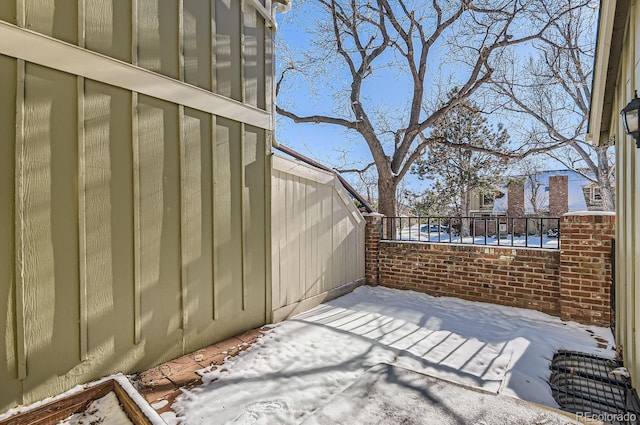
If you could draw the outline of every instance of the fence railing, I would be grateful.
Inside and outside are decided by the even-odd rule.
[[[560,218],[538,217],[508,217],[504,216],[492,217],[416,217],[383,217],[382,222],[383,227],[382,240],[412,241],[435,243],[455,243],[468,244],[559,249],[560,243]]]

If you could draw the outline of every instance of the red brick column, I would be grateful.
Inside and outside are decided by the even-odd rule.
[[[372,213],[364,215],[366,221],[365,234],[365,272],[366,284],[372,286],[378,286],[379,268],[379,263],[378,259],[379,255],[379,244],[382,234],[382,219],[384,216],[378,213]]]
[[[587,212],[589,213],[568,213],[561,218],[560,233],[561,248],[560,265],[560,311],[562,320],[573,320],[581,323],[607,326],[611,325],[611,248],[612,240],[615,236],[615,214],[609,213]]]

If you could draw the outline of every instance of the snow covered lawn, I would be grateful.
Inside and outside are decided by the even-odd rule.
[[[509,234],[499,239],[494,235],[486,236],[469,236],[465,237],[453,236],[446,233],[431,232],[429,233],[407,230],[403,230],[400,234],[398,240],[407,241],[417,241],[437,243],[455,243],[479,245],[498,245],[508,247],[514,246],[519,247],[526,247],[552,249],[558,248],[558,238],[553,238],[546,235],[541,236],[537,235],[521,236],[513,236]]]
[[[557,407],[547,383],[550,360],[557,349],[563,348],[613,357],[613,337],[608,329],[579,325],[534,311],[466,301],[453,298],[436,298],[415,292],[364,286],[349,294],[278,324],[247,351],[229,360],[219,370],[201,370],[204,384],[183,393],[173,405],[179,418],[162,417],[170,423],[202,424],[225,423],[293,424],[305,421],[357,381],[367,370],[380,363],[386,363],[465,385]],[[598,348],[595,336],[609,341],[610,348]]]

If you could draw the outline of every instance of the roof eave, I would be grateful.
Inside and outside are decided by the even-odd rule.
[[[587,139],[597,145],[607,142],[609,138],[616,79],[618,74],[622,49],[623,37],[617,35],[625,29],[630,0],[608,0],[601,1],[599,17],[596,53],[594,66],[592,94]]]

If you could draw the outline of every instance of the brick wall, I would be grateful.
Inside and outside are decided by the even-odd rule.
[[[615,216],[610,213],[589,212],[587,216],[583,213],[570,213],[565,215],[561,223],[561,256],[560,275],[562,284],[560,297],[561,307],[561,317],[566,320],[572,320],[584,323],[594,323],[608,326],[611,322],[610,298],[611,280],[611,242],[615,235]]]
[[[364,214],[366,223],[365,232],[365,280],[367,285],[376,286],[379,280],[378,271],[378,262],[379,245],[382,234],[382,219],[383,215],[376,213],[371,213],[369,214]]]
[[[559,315],[559,252],[525,249],[489,248],[480,246],[381,241],[379,257],[379,285],[400,289],[409,289],[437,296],[451,296],[471,300],[539,310],[554,315]]]
[[[610,247],[614,232],[615,217],[610,215],[586,216],[565,215],[561,221],[561,250],[492,247],[448,244],[432,244],[421,242],[377,241],[377,246],[367,239],[367,282],[399,289],[409,289],[437,296],[450,296],[471,300],[534,309],[569,320],[604,326],[610,325]],[[379,230],[367,232],[367,237],[380,237],[379,216],[376,220],[368,219]],[[376,252],[368,251],[376,247]]]

